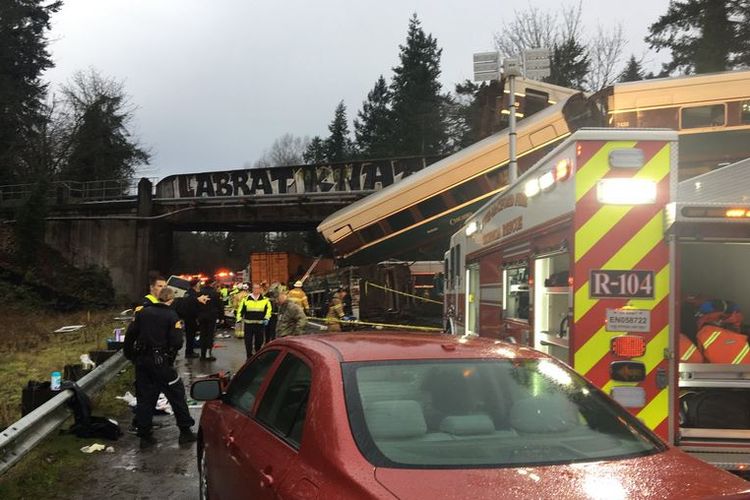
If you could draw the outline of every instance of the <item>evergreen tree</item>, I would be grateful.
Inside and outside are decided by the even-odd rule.
[[[353,157],[354,148],[351,140],[348,122],[346,114],[346,107],[343,101],[340,101],[335,110],[333,119],[328,128],[330,133],[329,137],[325,141],[326,160],[330,162],[337,162],[349,160]]]
[[[570,38],[562,42],[554,45],[550,65],[550,75],[544,81],[554,84],[569,88],[584,89],[590,65],[590,61],[586,51],[586,48],[573,38]]]
[[[441,93],[440,74],[440,59],[442,51],[437,45],[437,40],[430,35],[425,34],[415,13],[410,20],[405,46],[400,44],[400,64],[393,68],[394,76],[391,84],[392,100],[392,130],[393,154],[398,155],[432,155],[442,153],[446,146],[447,132],[445,98]]]
[[[31,176],[47,175],[49,172],[39,172],[39,165],[34,165],[28,157],[31,144],[36,141],[34,137],[44,125],[43,100],[46,93],[46,86],[41,79],[41,73],[54,66],[47,48],[46,32],[50,29],[50,16],[61,8],[62,1],[24,0],[3,0],[0,5],[0,184],[23,182]]]
[[[368,93],[367,98],[358,114],[358,118],[354,120],[356,147],[362,157],[375,158],[392,156],[391,112],[390,108],[391,94],[385,79],[381,74],[372,90]]]
[[[310,141],[303,155],[303,159],[307,164],[324,163],[326,160],[326,145],[324,140],[320,136],[315,136]]]
[[[639,81],[645,79],[645,75],[640,61],[637,60],[634,55],[631,55],[631,58],[629,59],[625,68],[621,74],[619,80],[621,82],[626,82]]]
[[[65,166],[61,169],[60,177],[66,180],[86,181],[97,180],[122,180],[132,178],[137,166],[148,162],[150,156],[132,137],[128,129],[128,123],[132,116],[132,110],[128,108],[125,95],[121,84],[110,80],[106,80],[93,71],[88,74],[78,73],[74,78],[74,84],[64,88],[64,94],[72,110],[75,125],[71,131],[70,142],[70,151]]]
[[[655,50],[670,49],[673,59],[663,67],[667,72],[680,71],[686,73],[703,73],[727,70],[750,62],[750,42],[747,37],[750,33],[750,4],[745,0],[677,0],[670,3],[668,11],[649,27],[650,34],[645,38]]]

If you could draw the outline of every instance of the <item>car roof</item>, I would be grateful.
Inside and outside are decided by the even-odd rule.
[[[538,351],[493,339],[450,335],[437,335],[397,332],[374,332],[366,333],[315,334],[297,337],[284,337],[280,343],[290,344],[304,350],[316,352],[326,357],[336,356],[340,362],[349,362],[419,359],[464,359],[469,358],[524,359],[549,358],[544,354]]]

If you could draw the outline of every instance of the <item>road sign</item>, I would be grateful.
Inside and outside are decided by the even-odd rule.
[[[538,80],[542,80],[550,75],[550,53],[548,49],[542,49],[528,49],[523,52],[524,68],[524,74],[527,79]]]
[[[500,77],[500,56],[498,52],[486,52],[482,53],[476,53],[473,55],[474,81],[498,80]]]
[[[505,58],[503,61],[503,72],[506,77],[515,76],[521,76],[521,66],[520,62],[518,58]]]

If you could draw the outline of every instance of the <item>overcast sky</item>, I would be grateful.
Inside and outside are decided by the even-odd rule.
[[[134,132],[153,153],[151,176],[160,177],[174,173],[236,168],[259,157],[275,138],[287,132],[302,136],[324,135],[338,100],[345,100],[351,120],[380,73],[390,78],[390,68],[397,64],[398,45],[404,42],[409,16],[416,11],[425,30],[435,35],[442,50],[443,88],[452,90],[455,83],[471,77],[473,52],[492,50],[492,35],[512,14],[511,2],[496,0],[439,1],[435,0],[284,0],[66,0],[62,9],[53,19],[51,51],[56,67],[45,75],[55,90],[78,70],[94,67],[106,76],[122,80],[137,109]],[[667,9],[668,0],[628,0],[626,9],[620,0],[583,0],[584,23],[592,35],[598,23],[608,28],[621,21],[629,42],[627,52],[646,57],[647,68],[656,70],[667,54],[650,54],[643,40],[648,25]],[[529,4],[545,9],[558,9],[560,4],[575,4],[577,0],[532,0]]]

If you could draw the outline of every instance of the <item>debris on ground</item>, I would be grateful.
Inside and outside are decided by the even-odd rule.
[[[96,363],[91,359],[89,354],[81,354],[79,358],[84,370],[87,370],[92,369],[96,367]]]
[[[160,393],[159,397],[155,406],[155,410],[162,413],[172,415],[173,413],[172,407],[164,394]],[[137,406],[137,398],[128,391],[122,396],[117,396],[114,398],[124,401],[129,407],[134,408]]]
[[[53,333],[72,333],[77,331],[85,327],[85,325],[67,325],[69,326],[64,326],[54,331]]]
[[[80,450],[82,452],[88,454],[105,450],[107,448],[105,445],[98,443],[94,443],[94,444],[87,446],[82,447]]]

